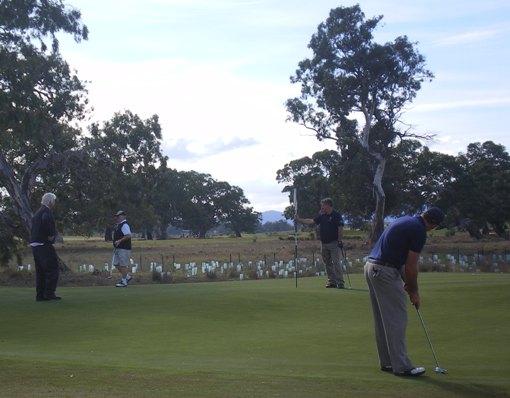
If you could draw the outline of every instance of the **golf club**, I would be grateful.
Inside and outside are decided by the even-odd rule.
[[[294,216],[294,238],[295,244],[294,257],[295,279],[295,284],[297,289],[298,269],[297,261],[298,245],[298,235],[297,237],[298,231],[297,222],[296,218],[298,213],[297,194],[297,188],[293,188],[293,194]]]
[[[437,373],[443,374],[447,374],[447,369],[440,367],[433,347],[425,325],[424,321],[420,312],[418,308],[416,308],[416,310],[420,320],[427,339],[429,345],[431,349],[436,365],[435,369],[433,370]]]
[[[108,276],[107,275],[107,279],[111,279],[113,275],[113,271],[115,258],[115,253],[116,255],[117,250],[115,247],[112,255],[112,259],[110,267],[110,272]]]
[[[346,274],[348,279],[349,287],[349,289],[352,289],[352,286],[349,273],[348,270],[348,260],[347,262],[346,252],[343,246],[339,244],[339,246],[343,259],[343,261],[342,259],[344,265]]]

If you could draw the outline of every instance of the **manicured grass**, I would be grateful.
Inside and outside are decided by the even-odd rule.
[[[434,363],[416,314],[410,308],[408,335],[409,351],[414,362],[428,367],[428,376],[417,379],[402,379],[379,371],[373,335],[371,312],[361,275],[352,275],[353,283],[358,290],[332,290],[323,288],[324,280],[317,278],[300,278],[297,290],[293,280],[274,280],[191,284],[131,286],[126,290],[111,287],[63,288],[58,291],[65,298],[60,302],[35,302],[32,288],[1,288],[0,365],[0,397],[96,397],[100,396],[139,397],[425,397],[510,397],[510,357],[508,304],[510,297],[510,276],[506,274],[421,274],[422,313],[428,325],[441,365],[449,369],[447,376],[432,373]]]

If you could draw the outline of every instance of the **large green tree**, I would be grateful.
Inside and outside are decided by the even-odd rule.
[[[293,189],[297,189],[297,196],[299,213],[304,216],[310,216],[316,214],[320,206],[320,200],[326,197],[332,197],[336,203],[339,199],[331,183],[332,179],[332,174],[341,162],[341,158],[337,151],[326,150],[314,153],[311,157],[307,156],[299,159],[293,160],[286,164],[282,169],[278,170],[276,178],[279,183],[286,184],[282,192],[288,192],[291,200],[293,196]],[[288,219],[293,218],[294,214],[293,206],[289,206],[284,213]]]
[[[155,183],[153,187],[152,204],[157,217],[156,232],[158,239],[167,239],[167,229],[170,224],[175,224],[181,219],[180,214],[180,209],[182,204],[182,200],[180,188],[180,172],[174,169],[168,168],[164,163],[156,170]]]
[[[348,223],[358,228],[364,227],[371,219],[376,201],[373,192],[372,178],[374,165],[370,158],[353,135],[346,135],[339,138],[339,151],[326,150],[316,153],[309,157],[293,160],[277,172],[277,181],[288,184],[283,191],[289,191],[294,187],[298,187],[300,213],[309,216],[317,212],[320,199],[328,196],[332,198],[336,207],[342,212]],[[392,148],[387,161],[386,178],[383,185],[386,195],[386,209],[388,216],[416,210],[418,201],[414,195],[420,189],[414,189],[410,182],[411,173],[416,173],[416,163],[415,158],[419,156],[418,150],[422,147],[418,141],[410,140],[404,140]],[[289,219],[293,214],[293,209],[289,206],[285,213]],[[418,208],[422,207],[424,198],[420,197]]]
[[[238,235],[244,231],[254,231],[259,215],[246,205],[250,204],[241,189],[226,182],[216,180],[209,175],[192,171],[179,172],[178,189],[180,193],[179,200],[176,205],[178,209],[179,219],[175,220],[175,224],[179,227],[191,230],[196,237],[205,238],[207,231],[221,224],[226,224]]]
[[[351,7],[341,7],[332,9],[327,20],[319,25],[308,46],[312,52],[312,57],[301,61],[291,81],[301,85],[301,97],[289,99],[287,103],[290,119],[314,131],[318,139],[332,139],[338,142],[342,135],[354,132],[360,145],[374,162],[372,181],[376,199],[371,239],[376,240],[384,227],[386,197],[383,185],[383,180],[389,152],[398,140],[414,135],[406,129],[400,129],[398,124],[405,106],[413,100],[423,81],[433,78],[432,73],[426,69],[424,57],[418,53],[415,45],[405,36],[401,36],[390,42],[379,44],[374,41],[373,33],[383,16],[367,19],[357,4]],[[359,129],[354,117],[357,113],[363,122]]]
[[[160,189],[158,185],[161,181],[163,171],[166,167],[167,158],[161,152],[161,129],[157,115],[144,119],[129,111],[114,114],[111,119],[101,124],[92,124],[84,144],[87,154],[87,164],[84,170],[76,170],[73,180],[81,185],[82,199],[87,201],[88,219],[96,222],[90,226],[96,229],[111,223],[111,216],[115,210],[122,209],[128,213],[130,222],[134,228],[150,237],[158,222],[155,206]]]
[[[227,192],[221,199],[219,205],[221,206],[224,213],[223,220],[227,228],[231,229],[235,233],[236,237],[241,237],[242,232],[250,233],[254,233],[259,225],[261,216],[259,212],[254,211],[253,207],[249,206],[249,201],[245,196],[243,191],[240,187],[234,186],[227,187]]]
[[[480,230],[487,232],[491,227],[499,236],[508,238],[508,222],[510,222],[510,156],[504,146],[488,141],[483,143],[473,143],[468,146],[466,153],[457,156],[458,169],[456,177],[448,190],[443,190],[440,194],[439,200],[445,208],[454,208],[459,220],[474,237],[480,237]]]
[[[79,130],[73,127],[73,122],[83,117],[86,110],[86,94],[84,86],[60,55],[57,36],[61,32],[72,35],[77,42],[87,39],[87,28],[82,24],[80,13],[57,0],[5,0],[0,2],[0,186],[9,199],[2,204],[0,212],[5,224],[12,226],[11,233],[21,234],[20,238],[27,239],[30,229],[33,210],[38,204],[39,197],[32,198],[35,183],[49,167],[65,168],[68,161],[79,154]]]

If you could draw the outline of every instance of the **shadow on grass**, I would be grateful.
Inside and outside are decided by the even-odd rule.
[[[368,289],[355,288],[347,287],[344,289],[342,290],[351,291],[366,292],[370,292],[369,291]]]
[[[510,394],[502,388],[490,385],[471,383],[453,382],[442,379],[427,377],[418,378],[418,382],[429,384],[447,392],[454,393],[462,397],[471,398],[491,397],[496,398],[510,398]]]

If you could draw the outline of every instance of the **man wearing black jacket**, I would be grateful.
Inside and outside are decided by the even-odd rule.
[[[55,206],[56,196],[52,193],[45,193],[41,200],[41,206],[32,219],[32,223],[30,243],[34,257],[36,274],[36,301],[61,300],[55,293],[59,276],[59,269],[57,256],[53,244],[55,242],[56,232],[55,221],[52,212],[53,207]]]

